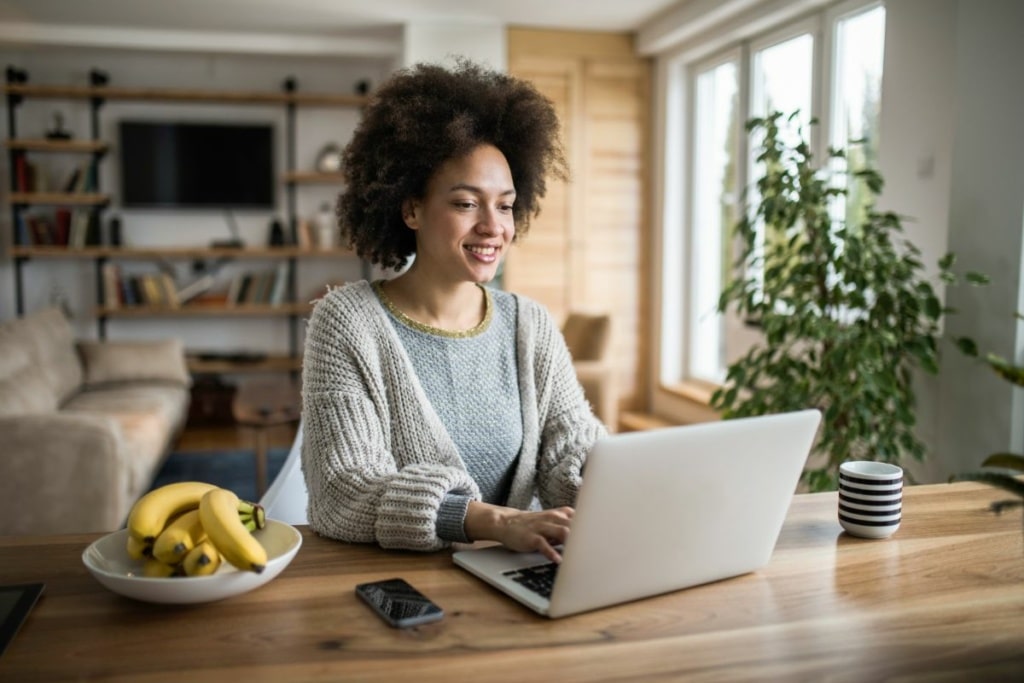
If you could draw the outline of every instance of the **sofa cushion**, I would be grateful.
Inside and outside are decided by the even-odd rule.
[[[32,364],[31,356],[26,345],[13,338],[10,332],[10,322],[0,326],[0,380],[6,379],[14,375],[27,366]]]
[[[31,362],[40,368],[59,405],[79,390],[82,380],[82,368],[75,347],[73,332],[69,323],[59,308],[54,307],[42,310],[19,319],[6,322],[0,329],[0,353],[5,354],[19,349],[29,355]]]
[[[83,341],[78,343],[84,369],[84,384],[88,389],[111,384],[129,382],[167,382],[188,387],[191,381],[187,366],[182,342],[178,338],[158,341]]]
[[[58,407],[57,398],[49,384],[45,373],[39,365],[26,365],[0,381],[0,416],[16,416],[55,412]]]
[[[168,448],[187,418],[188,391],[185,387],[168,384],[160,385],[115,385],[84,391],[72,398],[63,408],[65,414],[94,414],[112,419],[118,426],[129,472],[128,481],[130,499],[139,496],[147,489]]]

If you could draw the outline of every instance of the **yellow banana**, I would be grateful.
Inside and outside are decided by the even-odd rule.
[[[176,575],[179,571],[176,566],[169,565],[158,560],[155,558],[151,557],[146,559],[143,565],[143,576],[151,578],[168,578]]]
[[[126,541],[126,550],[128,555],[131,559],[140,560],[152,556],[153,544],[146,543],[133,537],[129,534]]]
[[[193,509],[182,514],[167,525],[157,537],[152,548],[152,555],[166,564],[175,564],[181,561],[188,552],[205,539],[207,535],[200,521],[198,509]]]
[[[181,564],[186,576],[203,576],[213,574],[221,564],[222,558],[220,553],[210,541],[203,541],[188,552]]]
[[[166,526],[169,520],[182,513],[197,507],[199,500],[205,492],[218,487],[211,484],[200,482],[178,482],[163,486],[144,495],[134,504],[129,514],[127,525],[130,535],[141,541],[152,543]]]
[[[209,537],[224,559],[239,569],[262,572],[267,562],[266,550],[245,526],[239,514],[240,501],[234,492],[221,488],[214,488],[203,495],[200,500],[199,511],[201,522]]]

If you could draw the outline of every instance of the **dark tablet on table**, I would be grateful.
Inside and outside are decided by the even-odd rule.
[[[42,593],[44,588],[44,583],[29,583],[31,584],[10,585],[0,586],[0,657],[15,636],[24,621]]]

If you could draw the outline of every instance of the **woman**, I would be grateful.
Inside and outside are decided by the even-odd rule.
[[[461,61],[453,70],[423,64],[398,73],[377,91],[342,158],[348,181],[337,210],[343,236],[359,256],[385,268],[410,267],[393,279],[373,283],[359,282],[331,290],[315,307],[307,329],[303,377],[303,471],[309,493],[308,522],[319,534],[351,542],[374,542],[388,548],[436,550],[458,541],[495,540],[517,551],[538,551],[559,562],[556,546],[566,541],[587,451],[605,431],[585,400],[557,325],[541,306],[525,298],[487,288],[513,240],[525,233],[545,191],[545,175],[565,176],[556,115],[550,102],[529,83]]]

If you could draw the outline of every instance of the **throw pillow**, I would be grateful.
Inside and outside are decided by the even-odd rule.
[[[84,371],[84,384],[88,387],[114,383],[149,381],[163,381],[190,386],[191,380],[186,363],[182,342],[177,339],[156,341],[80,341],[79,345]]]

